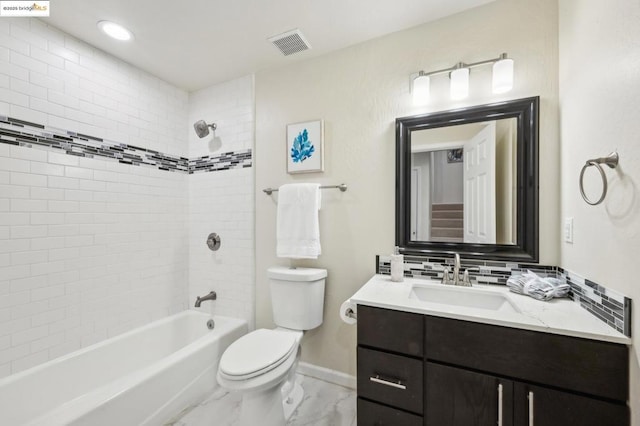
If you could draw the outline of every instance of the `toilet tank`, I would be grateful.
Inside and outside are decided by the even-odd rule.
[[[326,269],[304,268],[270,267],[267,272],[270,285],[273,315],[274,321],[277,326],[295,330],[309,330],[320,326],[323,321],[323,312],[325,280],[327,273]]]

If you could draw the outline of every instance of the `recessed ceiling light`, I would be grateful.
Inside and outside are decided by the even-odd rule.
[[[133,38],[133,34],[129,30],[118,24],[110,21],[103,20],[98,22],[98,26],[104,33],[113,38],[119,40],[123,41],[127,41]]]

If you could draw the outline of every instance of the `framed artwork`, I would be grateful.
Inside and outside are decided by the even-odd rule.
[[[315,120],[306,122],[291,124],[287,125],[287,142],[286,146],[287,158],[287,172],[291,174],[298,173],[323,172],[324,163],[323,165],[324,149],[323,144],[324,132],[322,120]]]
[[[447,155],[447,161],[448,163],[452,163],[463,162],[463,148],[457,148],[459,149],[454,149],[448,150]]]

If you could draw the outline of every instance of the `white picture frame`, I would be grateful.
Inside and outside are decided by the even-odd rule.
[[[323,119],[290,124],[287,125],[286,157],[287,155],[287,172],[290,174],[320,172],[324,172],[324,126]]]

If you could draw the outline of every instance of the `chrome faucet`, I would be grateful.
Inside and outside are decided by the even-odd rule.
[[[460,273],[461,268],[460,265],[460,257],[458,253],[454,253],[453,277],[451,278],[449,274],[450,272],[448,268],[449,267],[445,267],[443,273],[443,284],[453,285],[458,286],[472,286],[470,279],[468,270],[465,270],[461,280]]]
[[[195,307],[199,307],[201,306],[201,302],[208,300],[215,300],[217,299],[217,295],[215,291],[211,291],[210,293],[202,297],[197,297],[195,304]]]

